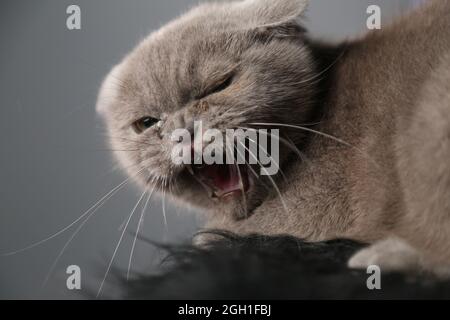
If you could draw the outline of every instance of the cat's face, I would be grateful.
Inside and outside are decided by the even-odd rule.
[[[193,173],[184,165],[176,165],[171,158],[173,148],[176,143],[170,139],[174,129],[187,128],[192,134],[194,121],[201,121],[204,129],[213,128],[221,130],[250,126],[251,122],[264,122],[294,124],[303,123],[311,109],[314,88],[308,80],[314,75],[313,66],[308,48],[302,43],[302,30],[296,21],[306,5],[305,0],[248,0],[244,1],[202,5],[152,34],[111,71],[101,90],[97,107],[106,122],[112,146],[123,167],[143,185],[156,188],[199,207],[211,208],[219,204],[225,208],[231,208],[238,212],[249,211],[258,204],[264,192],[255,176],[244,166],[239,178],[230,166],[199,168]],[[228,187],[226,200],[220,196],[220,185],[205,186],[201,179],[204,175],[215,181],[221,181]],[[236,192],[233,186],[245,189],[247,210],[243,209],[242,192]]]

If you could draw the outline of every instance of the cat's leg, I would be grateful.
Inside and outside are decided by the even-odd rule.
[[[403,240],[399,238],[392,237],[378,242],[357,252],[348,262],[348,266],[353,269],[365,269],[372,265],[378,266],[382,272],[408,272],[417,274],[422,273],[431,275],[446,279],[450,278],[450,265],[442,264],[437,264],[426,258],[426,256]]]
[[[392,233],[404,240],[422,254],[420,264],[422,268],[439,275],[448,275],[450,270],[450,137],[450,74],[449,70],[450,58],[450,53],[443,61],[440,67],[436,68],[425,85],[415,104],[408,106],[408,112],[398,120],[395,139],[395,149],[396,167],[402,193],[402,201],[400,207],[403,213],[400,218],[392,228]]]
[[[216,233],[212,231],[208,231],[206,228],[205,231],[201,231],[195,234],[194,235],[192,239],[192,245],[196,247],[201,248],[207,249],[210,245],[222,240],[224,238],[220,233]]]
[[[371,265],[376,265],[383,271],[421,271],[423,267],[423,263],[420,253],[414,248],[401,239],[392,237],[378,242],[370,246],[359,251],[349,260],[348,265],[350,268],[357,269],[365,269]]]

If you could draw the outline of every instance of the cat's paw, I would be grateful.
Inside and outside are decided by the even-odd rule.
[[[405,242],[396,238],[390,238],[374,244],[357,252],[348,262],[348,266],[353,269],[367,269],[368,266],[374,265],[378,266],[383,271],[391,272],[394,271],[415,271],[413,272],[421,271],[422,267],[420,255],[417,251]]]
[[[200,232],[196,234],[195,234],[192,240],[192,244],[196,247],[203,249],[207,249],[211,247],[211,245],[212,245],[220,241],[223,241],[224,237],[224,236],[218,233],[210,232]]]

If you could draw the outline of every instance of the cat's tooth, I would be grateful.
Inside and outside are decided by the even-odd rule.
[[[188,164],[187,169],[191,175],[195,175],[193,169],[191,165],[189,165]]]
[[[195,169],[200,170],[206,167],[205,166],[204,164],[200,164],[198,165],[194,165]]]
[[[210,198],[213,200],[218,201],[219,199],[219,197],[216,192],[212,191],[210,193]]]

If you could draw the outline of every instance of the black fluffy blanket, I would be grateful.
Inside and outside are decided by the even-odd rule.
[[[440,281],[423,276],[400,274],[381,274],[381,290],[368,290],[367,279],[372,275],[362,271],[348,270],[346,263],[350,256],[364,245],[350,241],[340,240],[318,243],[308,243],[292,237],[270,237],[258,235],[243,237],[215,231],[221,238],[205,250],[190,246],[180,246],[164,247],[168,254],[158,274],[138,276],[133,282],[122,282],[125,298],[132,299],[270,299],[413,299],[450,298],[450,282]]]

